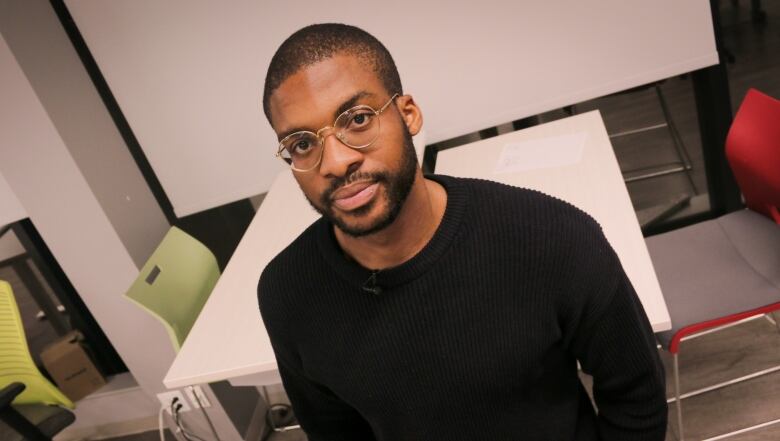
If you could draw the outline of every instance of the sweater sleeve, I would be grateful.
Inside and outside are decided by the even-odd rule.
[[[283,291],[277,290],[267,269],[261,277],[258,288],[258,292],[261,314],[273,348],[285,391],[289,398],[298,421],[310,441],[371,441],[375,440],[372,430],[366,420],[353,408],[325,387],[317,383],[307,376],[303,369],[300,359],[296,354],[292,341],[294,329],[294,320],[287,312],[281,295]]]
[[[292,404],[293,409],[298,420],[310,441],[370,441],[375,439],[372,430],[368,424],[357,411],[325,388],[308,379],[297,369],[289,365],[277,356],[278,364],[284,387]]]
[[[598,428],[603,441],[664,441],[667,419],[665,376],[650,323],[637,296],[618,258],[594,220],[592,234],[581,235],[581,248],[575,252],[577,256],[568,298],[573,299],[564,328],[570,350],[579,361],[584,372],[593,376],[593,391],[598,413]]]

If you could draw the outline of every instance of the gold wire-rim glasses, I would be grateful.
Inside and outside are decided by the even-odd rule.
[[[355,146],[346,142],[343,132],[333,132],[337,139],[345,145],[355,150],[362,150],[372,145],[380,135],[381,125],[379,117],[400,94],[396,92],[382,107],[377,110],[370,106],[363,104],[352,107],[339,114],[334,121],[333,125],[323,127],[316,132],[306,131],[299,131],[288,135],[279,142],[278,149],[275,156],[279,158],[293,170],[299,172],[307,172],[315,169],[320,165],[324,152],[324,144],[326,136],[320,134],[327,129],[335,129],[336,123],[344,116],[362,110],[369,110],[375,114],[377,126],[376,134],[372,140],[365,144],[360,146]],[[285,149],[284,143],[293,137],[302,135],[303,134],[310,134],[315,136],[320,141],[320,153],[318,158],[312,167],[305,169],[295,168],[291,159],[289,163],[281,154]]]

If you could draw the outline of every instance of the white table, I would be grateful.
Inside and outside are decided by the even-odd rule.
[[[437,163],[437,173],[490,178],[504,182],[536,188],[570,201],[593,215],[602,224],[608,239],[616,250],[648,313],[654,330],[670,329],[670,321],[645,245],[603,123],[597,111],[562,120],[440,152]],[[267,263],[317,217],[302,195],[290,172],[286,170],[278,176],[240,243],[164,380],[166,387],[173,388],[228,379],[235,386],[274,384],[280,382],[274,356],[258,310],[256,288],[260,274]],[[518,141],[568,135],[583,138],[582,158],[573,164],[524,172],[493,175],[492,171],[504,144]]]
[[[436,163],[436,173],[463,177],[482,178],[517,186],[535,189],[569,202],[588,213],[601,225],[607,239],[615,250],[646,311],[655,332],[671,329],[670,318],[642,234],[607,133],[598,110],[476,142],[468,145],[439,152]]]

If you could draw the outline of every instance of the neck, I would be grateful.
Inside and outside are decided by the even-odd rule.
[[[336,239],[343,250],[365,268],[372,269],[382,269],[397,266],[412,258],[426,245],[433,236],[441,221],[446,207],[447,193],[440,184],[424,178],[421,172],[418,168],[412,188],[395,221],[385,229],[370,235],[356,238],[345,234],[335,227]]]

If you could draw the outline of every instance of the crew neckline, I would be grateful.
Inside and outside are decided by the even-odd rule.
[[[378,270],[372,270],[364,267],[346,255],[338,243],[333,230],[333,224],[324,218],[319,219],[315,228],[318,247],[325,261],[343,278],[360,289],[369,278],[375,278],[373,283],[385,289],[400,285],[415,279],[427,271],[440,259],[456,237],[466,211],[469,191],[467,186],[460,179],[443,175],[426,175],[425,177],[442,185],[447,193],[447,201],[444,214],[440,224],[427,244],[416,254],[408,260],[396,266]]]

